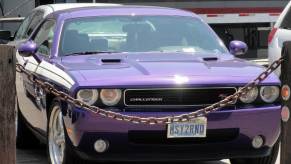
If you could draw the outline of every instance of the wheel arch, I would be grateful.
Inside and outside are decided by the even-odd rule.
[[[64,117],[67,113],[67,109],[68,105],[67,102],[61,100],[51,93],[47,93],[46,96],[46,114],[48,119],[49,115],[49,112],[51,111],[49,111],[54,100],[55,101],[59,101],[61,106],[61,110]]]

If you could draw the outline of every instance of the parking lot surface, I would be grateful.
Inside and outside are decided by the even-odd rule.
[[[45,148],[37,148],[39,149],[27,150],[17,150],[17,163],[15,164],[48,164],[47,159],[46,152]],[[196,163],[191,162],[191,164],[230,164],[229,160],[224,160],[220,161],[213,161],[195,162]],[[280,164],[278,160],[277,160],[276,164]],[[150,163],[153,164],[159,164],[157,163]],[[141,163],[144,164],[148,164],[146,163]],[[181,163],[179,162],[179,164],[183,164]],[[175,163],[170,163],[173,164]],[[182,163],[185,164],[187,163]],[[188,163],[190,163],[189,161]],[[166,162],[165,164],[167,164]]]
[[[39,149],[27,150],[17,150],[17,160],[16,164],[48,164],[47,159],[46,152],[45,148],[37,148]],[[228,160],[224,160],[222,161],[218,161],[200,162],[195,162],[195,164],[230,164]],[[153,164],[159,164],[157,163],[150,163]],[[146,163],[141,163],[144,164],[148,164]],[[190,163],[192,164],[194,163],[192,162]],[[180,161],[179,164],[181,164]],[[173,164],[175,163],[170,163]],[[189,163],[191,162],[187,162]],[[124,162],[123,164],[125,164]]]
[[[46,152],[45,148],[37,148],[39,149],[27,150],[17,150],[17,160],[16,164],[48,164],[47,159]],[[230,164],[229,160],[225,159],[226,160],[217,161],[213,161],[195,162],[196,163],[191,162],[191,164]],[[280,164],[278,158],[276,164]],[[179,164],[187,164],[185,163],[180,163],[179,161]],[[146,163],[139,163],[142,164],[148,164]],[[153,164],[159,164],[157,163],[150,163]],[[175,163],[170,163],[173,164]],[[188,163],[190,163],[189,161]],[[167,164],[166,162],[165,164]]]

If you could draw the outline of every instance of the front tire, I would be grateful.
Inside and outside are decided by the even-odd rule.
[[[236,159],[230,159],[231,163],[232,164],[275,164],[279,151],[280,145],[279,139],[276,144],[273,147],[270,155],[268,156],[257,158],[252,158]]]
[[[49,162],[52,164],[80,164],[84,162],[75,154],[71,148],[71,145],[69,145],[69,140],[64,129],[64,125],[60,102],[56,99],[55,99],[52,104],[50,108],[49,114],[47,131],[48,133],[47,138],[48,136],[47,143],[47,149],[49,157]]]

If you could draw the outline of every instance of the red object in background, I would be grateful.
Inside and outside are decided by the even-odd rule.
[[[277,32],[277,28],[273,28],[269,34],[268,39],[268,43],[269,45],[272,41],[276,32]]]

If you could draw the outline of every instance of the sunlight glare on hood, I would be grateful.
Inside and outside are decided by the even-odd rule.
[[[174,75],[174,80],[176,84],[183,84],[189,82],[189,78],[185,76],[178,75]]]

